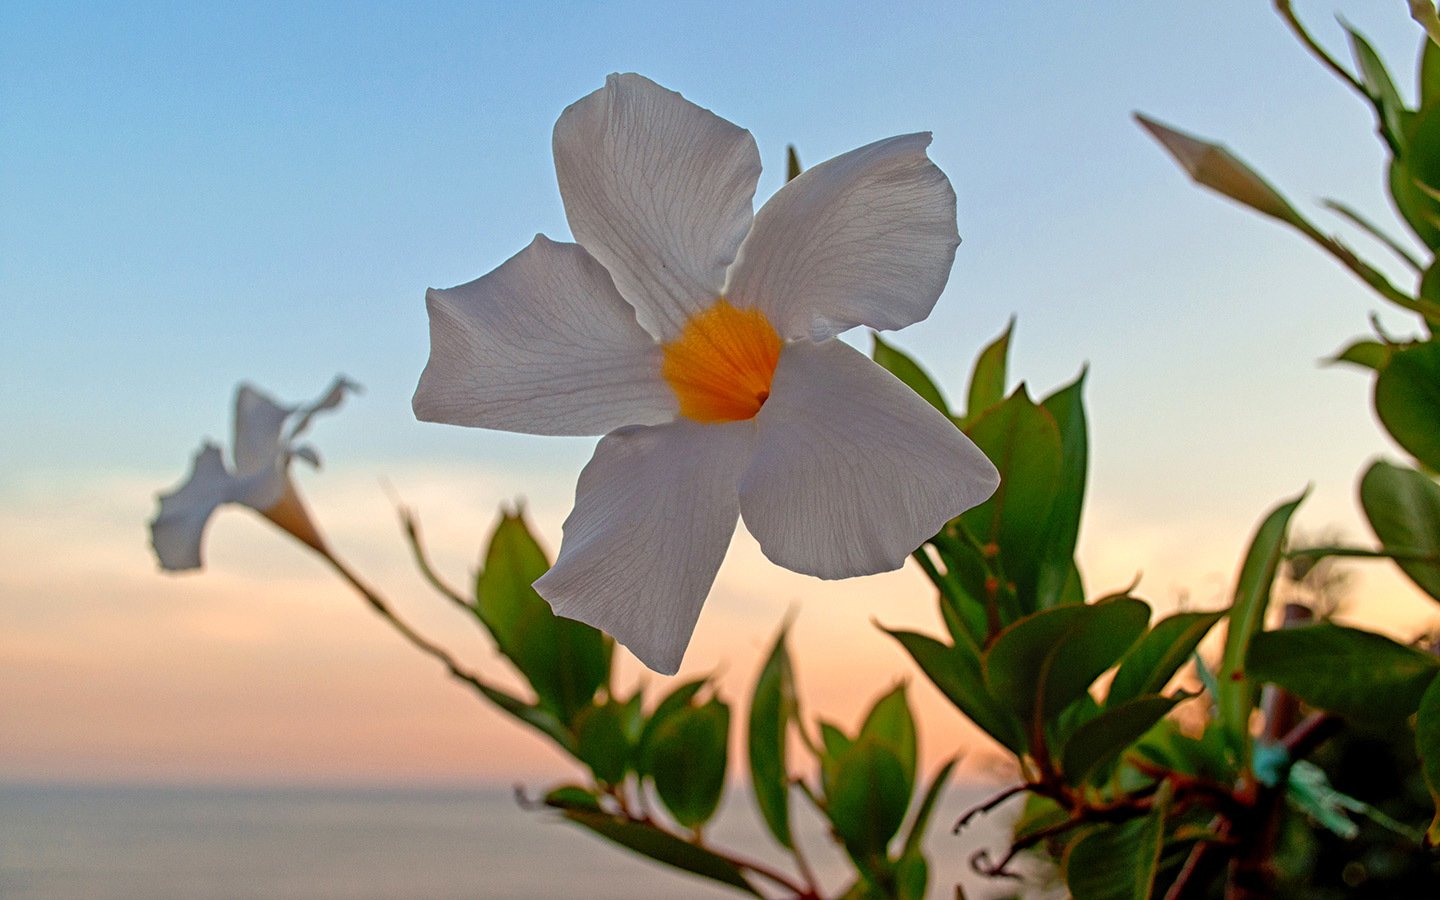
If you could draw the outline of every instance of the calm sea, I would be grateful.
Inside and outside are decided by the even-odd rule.
[[[509,792],[425,789],[246,789],[40,786],[0,786],[0,897],[11,900],[87,898],[153,900],[201,900],[205,898],[559,898],[584,897],[599,900],[650,897],[703,900],[741,896],[628,855],[547,813],[520,809]],[[970,897],[992,897],[1005,891],[968,873],[967,859],[977,847],[1000,847],[1008,816],[1002,813],[954,838],[949,827],[961,810],[985,796],[991,788],[955,787],[934,820],[929,844],[934,862],[931,896],[951,898],[959,880]],[[755,858],[779,861],[741,791],[733,791],[710,833],[715,842]],[[823,824],[807,817],[799,829],[828,888],[838,891],[845,868],[837,856],[825,854]]]

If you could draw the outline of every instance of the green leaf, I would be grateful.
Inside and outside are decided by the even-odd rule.
[[[905,685],[901,684],[878,700],[869,712],[857,736],[856,741],[871,739],[891,750],[901,763],[905,776],[907,798],[913,787],[917,762],[917,740],[915,726],[906,695]]]
[[[1032,734],[1037,734],[1034,723],[1050,724],[1066,707],[1086,694],[1093,681],[1118,660],[1145,631],[1150,611],[1145,602],[1124,595],[1088,605],[1071,605],[1040,611],[1018,621],[1000,633],[984,658],[985,679],[994,697],[1032,725]]]
[[[708,684],[708,678],[700,678],[681,684],[662,699],[643,726],[638,742],[637,769],[641,774],[648,774],[650,769],[650,754],[654,745],[657,730],[672,715],[690,706],[693,699],[700,690]]]
[[[1171,128],[1137,113],[1135,118],[1161,145],[1194,181],[1262,214],[1270,216],[1309,232],[1314,230],[1275,189],[1252,169],[1223,146]]]
[[[786,643],[787,630],[782,628],[756,683],[749,712],[748,745],[751,780],[756,803],[770,832],[782,846],[793,849],[794,845],[791,829],[789,798],[790,781],[787,763],[787,741],[790,723],[797,712],[794,677]]]
[[[975,363],[969,384],[965,417],[966,428],[975,421],[986,411],[1000,403],[1004,397],[1007,374],[1009,344],[1016,320],[1012,317],[1003,332],[982,350]]]
[[[1063,862],[1066,881],[1074,900],[1148,900],[1153,894],[1161,849],[1163,845],[1165,816],[1168,808],[1169,788],[1167,783],[1156,796],[1155,805],[1150,814],[1115,825],[1101,825],[1087,832],[1069,846]]]
[[[1360,500],[1371,526],[1383,546],[1423,552],[1440,561],[1440,487],[1423,473],[1377,461],[1365,473],[1360,484]],[[1440,600],[1440,563],[1397,559],[1397,564],[1418,586],[1436,600]]]
[[[798,155],[796,148],[793,144],[787,146],[787,169],[786,182],[790,181],[799,176],[803,170]]]
[[[1418,711],[1416,722],[1416,746],[1426,784],[1437,811],[1426,833],[1426,843],[1432,847],[1440,845],[1440,679],[1434,679],[1423,696]]]
[[[1011,828],[1013,839],[1017,841],[1027,840],[1039,833],[1071,820],[1070,811],[1053,800],[1036,794],[1025,793],[1023,804]]]
[[[575,719],[578,758],[591,768],[597,780],[609,784],[616,784],[622,781],[629,766],[632,747],[626,733],[624,707],[620,704],[611,701],[601,705],[593,705],[580,712]]]
[[[1440,47],[1427,38],[1424,42],[1418,74],[1418,89],[1421,110],[1426,109],[1440,99]]]
[[[676,821],[684,827],[694,829],[702,825],[714,815],[722,795],[728,756],[729,707],[718,699],[701,706],[685,708],[671,715],[657,728],[650,754],[650,775],[660,799]]]
[[[1183,694],[1167,697],[1156,694],[1148,694],[1131,699],[1109,708],[1077,728],[1065,743],[1062,755],[1062,770],[1069,782],[1078,785],[1099,780],[1109,771],[1109,767],[1124,751],[1147,733],[1180,701],[1187,698]]]
[[[1026,745],[1021,725],[1010,711],[990,694],[985,682],[980,659],[973,649],[963,644],[948,646],[930,637],[912,632],[887,630],[908,652],[925,675],[960,711],[998,742],[1016,754],[1024,753]]]
[[[557,617],[530,585],[549,569],[548,560],[519,515],[503,514],[490,539],[484,567],[476,582],[476,613],[504,655],[510,659],[532,686],[542,704],[568,723],[579,713],[590,706],[597,690],[608,681],[612,644],[601,632],[577,621]]]
[[[584,787],[572,785],[567,785],[553,789],[547,793],[544,799],[545,804],[554,808],[565,810],[570,809],[599,812],[601,809],[597,795],[591,790]]]
[[[930,376],[909,356],[892,345],[885,342],[878,333],[872,332],[873,345],[872,359],[909,387],[923,399],[946,416],[950,417],[950,411],[941,391]]]
[[[1351,343],[1325,362],[1329,364],[1347,363],[1375,371],[1382,370],[1388,363],[1391,349],[1385,344],[1367,339],[1360,339]]]
[[[1440,470],[1440,340],[1394,350],[1389,362],[1376,380],[1374,392],[1374,404],[1378,415],[1387,430],[1400,446],[1431,470]]]
[[[1082,371],[1075,381],[1043,400],[1041,405],[1054,417],[1061,439],[1061,462],[1057,492],[1045,535],[1036,586],[1036,593],[1039,608],[1083,601],[1083,590],[1074,561],[1074,552],[1078,537],[1085,492],[1088,460],[1088,432],[1083,400],[1083,391],[1086,372]]]
[[[857,739],[837,760],[834,782],[827,796],[827,812],[835,831],[857,862],[865,866],[886,858],[888,842],[897,833],[909,804],[909,793],[902,762],[891,749],[872,737]]]
[[[1349,36],[1352,50],[1362,84],[1375,109],[1380,132],[1392,149],[1398,154],[1403,153],[1403,137],[1401,119],[1405,106],[1391,77],[1382,60],[1365,38],[1348,26],[1343,26]]]
[[[926,860],[922,852],[903,854],[895,870],[896,896],[897,900],[925,900],[929,874]]]
[[[1440,667],[1440,660],[1413,648],[1401,645],[1377,633],[1326,623],[1259,633],[1252,639],[1246,662],[1247,676],[1253,681],[1275,683],[1311,705],[1360,722],[1381,723],[1403,720],[1415,712],[1425,691]]]
[[[694,844],[652,826],[605,814],[578,810],[565,810],[564,817],[603,837],[644,856],[691,873],[729,885],[754,896],[762,896],[746,879],[741,869],[730,861]]]
[[[1002,480],[996,492],[985,502],[961,515],[960,521],[982,545],[992,543],[998,546],[1006,578],[1013,583],[1023,611],[1035,610],[1035,590],[1044,544],[1059,488],[1062,459],[1062,440],[1054,415],[1031,400],[1023,383],[1007,400],[987,411],[971,424],[967,434],[998,468]]]
[[[1306,494],[1277,507],[1268,514],[1253,537],[1239,576],[1228,618],[1228,629],[1220,666],[1217,674],[1216,701],[1218,717],[1231,749],[1240,761],[1248,760],[1250,714],[1254,704],[1254,687],[1245,677],[1245,659],[1251,637],[1261,630],[1284,545],[1290,519]]]
[[[1233,775],[1233,767],[1226,762],[1222,732],[1216,727],[1210,727],[1197,739],[1181,732],[1173,722],[1162,722],[1161,726],[1150,731],[1136,746],[1136,753],[1160,767],[1185,774],[1217,781],[1230,781]]]
[[[923,854],[923,843],[930,819],[941,795],[948,784],[952,773],[959,760],[958,757],[948,760],[933,777],[918,808],[915,813],[905,841],[902,856]]]
[[[1428,248],[1440,247],[1440,204],[1417,184],[1414,176],[1404,160],[1397,158],[1391,161],[1388,173],[1388,186],[1395,207],[1412,231]],[[1413,157],[1424,157],[1430,154],[1420,152],[1422,139],[1426,145],[1440,139],[1440,106],[1419,116],[1410,152]],[[1431,173],[1429,177],[1440,177],[1440,173]]]
[[[1144,694],[1160,693],[1175,674],[1189,659],[1202,639],[1225,614],[1224,610],[1211,612],[1186,612],[1173,615],[1159,622],[1133,646],[1123,659],[1109,690],[1105,705],[1112,707]]]

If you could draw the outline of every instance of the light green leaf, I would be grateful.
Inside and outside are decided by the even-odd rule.
[[[1349,36],[1352,50],[1362,84],[1376,111],[1380,132],[1392,149],[1399,155],[1403,154],[1403,139],[1401,119],[1405,106],[1391,77],[1382,60],[1366,39],[1353,29],[1344,26]]]
[[[1109,690],[1105,705],[1112,707],[1144,694],[1160,693],[1175,674],[1187,661],[1208,632],[1225,614],[1224,610],[1211,612],[1186,612],[1173,615],[1159,622],[1133,646],[1123,659]]]
[[[1415,712],[1426,689],[1440,669],[1440,660],[1416,649],[1404,646],[1377,633],[1326,623],[1259,633],[1252,638],[1245,666],[1250,680],[1277,684],[1309,704],[1356,721],[1378,723],[1401,721]]]
[[[782,628],[756,682],[749,713],[748,744],[751,780],[756,803],[770,832],[782,846],[793,849],[794,843],[791,831],[789,797],[790,779],[787,764],[787,740],[790,724],[796,713],[796,697],[793,671],[786,645],[787,630]]]
[[[836,774],[828,796],[828,815],[835,830],[854,859],[863,866],[873,866],[875,859],[886,859],[888,843],[898,830],[904,818],[910,799],[902,763],[891,749],[872,737],[865,737],[854,742],[836,761]]]
[[[1062,753],[1062,770],[1068,781],[1077,785],[1100,780],[1109,772],[1110,765],[1129,747],[1151,730],[1177,703],[1186,698],[1183,694],[1167,697],[1155,693],[1136,697],[1105,710],[1076,729],[1065,743]]]
[[[649,775],[662,802],[675,820],[684,827],[694,829],[702,825],[714,815],[722,795],[728,758],[729,707],[718,699],[700,706],[689,706],[668,716],[655,732],[653,745],[649,754]]]
[[[1363,476],[1360,486],[1360,499],[1368,520],[1377,537],[1384,546],[1422,552],[1440,561],[1440,486],[1424,474],[1414,470],[1395,466],[1382,461],[1374,463]],[[1436,600],[1440,600],[1440,563],[1397,559],[1397,564],[1418,586]]]
[[[1405,160],[1397,158],[1391,161],[1388,173],[1388,186],[1395,207],[1412,231],[1428,248],[1440,247],[1440,203],[1420,187]],[[1440,106],[1427,111],[1418,118],[1412,139],[1411,157],[1422,158],[1429,156],[1422,148],[1440,140]],[[1427,173],[1427,177],[1440,177],[1440,173]]]
[[[1164,841],[1164,826],[1170,791],[1168,782],[1156,796],[1154,809],[1148,814],[1116,825],[1100,825],[1085,833],[1069,846],[1063,862],[1066,881],[1074,900],[1149,900],[1153,895],[1161,848]]]
[[[941,391],[930,376],[909,356],[882,339],[878,333],[872,332],[873,347],[872,359],[909,387],[919,396],[946,416],[950,417],[950,411]]]
[[[990,694],[985,682],[980,659],[973,649],[963,644],[948,646],[930,637],[912,632],[887,630],[908,652],[925,675],[960,711],[998,742],[1016,754],[1024,753],[1026,744],[1022,727],[1013,714]]]
[[[652,826],[601,813],[574,809],[563,812],[566,818],[603,837],[642,855],[685,871],[729,885],[754,896],[763,896],[749,884],[740,868],[730,861],[694,844]]]
[[[1217,716],[1227,738],[1228,745],[1243,765],[1249,754],[1249,721],[1254,702],[1255,687],[1245,676],[1245,658],[1251,638],[1262,629],[1273,584],[1284,547],[1290,519],[1306,494],[1277,507],[1268,514],[1253,537],[1239,576],[1228,618],[1228,629],[1220,666],[1216,676],[1216,694]]]
[[[565,722],[571,722],[578,713],[589,708],[597,690],[608,681],[612,644],[601,632],[577,621],[557,617],[530,585],[550,568],[547,558],[519,515],[503,514],[490,539],[484,566],[476,581],[476,614],[504,653],[532,685],[541,703]]]
[[[1351,343],[1325,362],[1329,364],[1347,363],[1375,371],[1381,371],[1388,363],[1391,349],[1385,344],[1370,339],[1360,339]]]
[[[1440,341],[1432,341],[1393,351],[1389,362],[1376,380],[1374,392],[1374,405],[1381,422],[1400,446],[1431,470],[1440,470]]]
[[[965,424],[968,429],[983,413],[1001,402],[1004,397],[1007,374],[1009,344],[1016,320],[1012,317],[1003,332],[982,350],[975,363],[969,384],[965,417]]]
[[[856,741],[871,739],[892,751],[901,764],[905,774],[907,798],[913,787],[917,762],[917,739],[915,726],[906,695],[905,685],[901,684],[878,700],[870,710],[857,736]]]

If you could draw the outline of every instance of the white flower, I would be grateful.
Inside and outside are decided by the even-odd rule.
[[[740,515],[769,560],[794,571],[835,579],[892,570],[948,520],[989,497],[999,483],[995,467],[948,419],[836,335],[856,325],[895,330],[927,317],[947,280],[957,244],[955,196],[947,178],[926,156],[928,133],[889,138],[841,155],[800,174],[751,215],[760,162],[751,134],[640,76],[610,75],[606,85],[563,111],[552,140],[561,195],[576,243],[556,243],[542,236],[490,274],[454,289],[428,291],[432,352],[413,401],[419,419],[539,434],[605,434],[580,479],[556,564],[534,586],[558,613],[605,629],[657,672],[675,673]]]
[[[173,492],[159,496],[160,509],[150,525],[152,545],[162,568],[173,571],[200,568],[203,531],[213,511],[222,503],[233,502],[250,507],[313,548],[324,553],[324,545],[288,475],[290,459],[298,457],[317,467],[320,459],[312,446],[295,443],[315,414],[338,407],[347,391],[356,391],[358,386],[340,376],[314,404],[284,407],[250,385],[242,384],[236,392],[232,455],[234,470],[227,468],[218,446],[207,440],[195,456],[189,478]]]

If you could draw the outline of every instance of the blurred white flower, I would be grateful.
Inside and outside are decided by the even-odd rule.
[[[159,496],[159,511],[150,524],[152,545],[162,568],[173,571],[199,568],[202,563],[201,548],[203,532],[213,511],[222,503],[233,502],[252,508],[315,550],[325,552],[324,544],[288,474],[290,459],[298,457],[318,468],[319,456],[311,445],[296,443],[315,414],[338,407],[347,392],[356,391],[358,386],[340,376],[315,403],[284,407],[248,384],[241,384],[236,393],[232,457],[234,469],[227,468],[218,446],[207,440],[195,456],[189,478],[173,492]]]
[[[751,208],[761,161],[750,133],[640,76],[611,75],[605,86],[563,111],[552,141],[561,196],[576,244],[540,237],[489,275],[452,289],[428,291],[432,351],[413,400],[419,419],[539,434],[605,434],[581,476],[556,565],[534,585],[557,612],[606,630],[657,672],[676,672],[740,515],[769,559],[794,571],[835,579],[892,570],[950,518],[988,498],[999,482],[994,465],[943,415],[836,335],[852,327],[901,328],[927,317],[947,281],[957,244],[955,195],[946,177],[927,157],[928,133],[882,140],[817,165],[786,184],[756,215]]]

